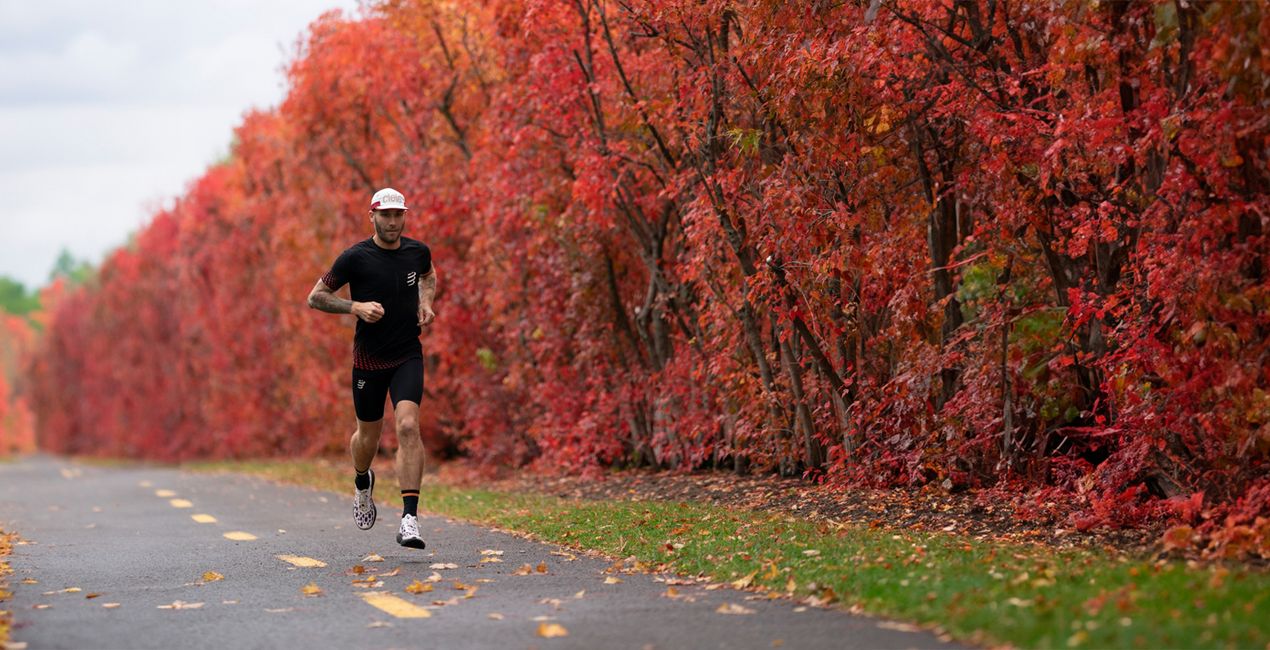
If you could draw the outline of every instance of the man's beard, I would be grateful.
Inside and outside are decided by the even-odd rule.
[[[376,233],[380,240],[389,243],[397,240],[400,236],[400,231],[394,232],[388,231],[384,229],[378,224],[376,222],[375,227]]]

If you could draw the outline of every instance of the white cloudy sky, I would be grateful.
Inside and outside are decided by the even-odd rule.
[[[44,284],[61,249],[95,264],[146,222],[155,207],[178,196],[209,164],[227,154],[233,128],[249,108],[275,106],[284,94],[282,67],[292,57],[295,42],[309,23],[329,8],[356,12],[357,0],[130,0],[122,3],[99,0],[0,0],[0,273],[36,288]]]

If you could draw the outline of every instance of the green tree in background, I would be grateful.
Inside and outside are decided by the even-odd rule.
[[[92,277],[94,269],[91,263],[86,260],[77,259],[64,247],[58,257],[50,274],[49,280],[52,281],[63,276],[71,285],[80,285]]]
[[[29,288],[22,282],[8,276],[0,276],[0,311],[19,316],[29,316],[41,308],[39,287]],[[89,261],[77,258],[64,247],[55,262],[49,276],[49,282],[63,277],[70,286],[82,285],[95,275],[95,268]]]
[[[15,315],[24,316],[39,309],[39,299],[38,292],[34,290],[29,290],[20,282],[6,276],[0,276],[0,310]]]

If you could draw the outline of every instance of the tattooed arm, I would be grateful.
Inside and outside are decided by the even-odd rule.
[[[378,302],[356,302],[338,297],[323,281],[319,280],[310,293],[307,300],[309,307],[328,313],[343,314],[353,314],[365,322],[375,322],[383,316],[383,308]]]
[[[437,280],[435,264],[430,271],[420,279],[419,286],[419,326],[425,326],[430,325],[435,318],[435,314],[432,309],[432,305],[436,290]]]

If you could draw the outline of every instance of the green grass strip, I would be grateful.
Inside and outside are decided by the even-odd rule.
[[[745,583],[795,597],[815,597],[873,614],[939,627],[963,641],[1041,648],[1265,648],[1270,641],[1270,573],[1241,565],[1201,566],[1118,557],[1095,550],[1056,550],[1044,547],[978,540],[956,535],[830,525],[771,513],[686,503],[569,500],[546,496],[424,484],[420,507],[443,515],[532,534],[544,540],[636,560],[651,566],[666,564],[679,573],[707,576],[716,581]],[[243,472],[339,492],[348,491],[349,472],[303,461],[202,463],[186,468]]]

